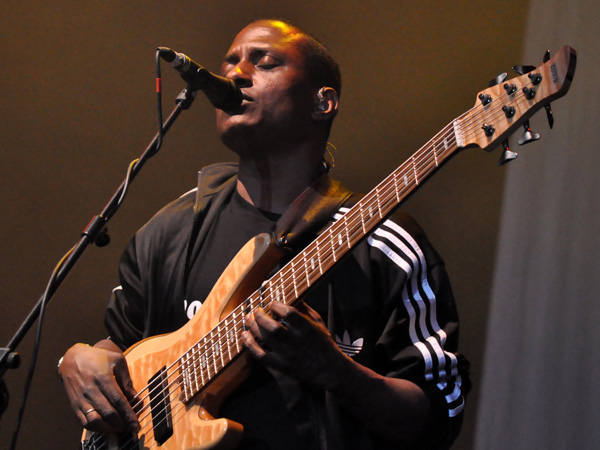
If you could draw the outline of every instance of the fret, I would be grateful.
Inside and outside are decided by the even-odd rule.
[[[264,300],[264,295],[266,283],[266,281],[264,281],[261,285],[258,290],[258,293],[260,301],[260,307],[264,309],[265,305]]]
[[[231,352],[231,335],[230,320],[228,316],[224,321],[225,329],[224,338],[225,336],[225,342],[227,349],[227,353],[228,361],[231,361],[232,357]]]
[[[437,141],[433,146],[433,153],[435,165],[437,167],[439,166],[437,152],[436,148],[437,146]]]
[[[320,248],[320,246],[321,238],[318,238],[315,242],[316,246],[315,244],[317,255],[317,259],[319,270],[319,274],[321,275],[323,274],[321,257]]]
[[[344,216],[342,220],[343,220],[344,225],[343,226],[346,236],[346,242],[348,250],[350,250],[352,246],[351,243],[350,235],[349,234],[347,216]]]
[[[361,201],[359,204],[359,213],[361,221],[361,226],[363,235],[365,235],[367,232],[365,225],[364,217],[363,204]]]
[[[306,258],[307,256],[306,251],[305,249],[302,253],[304,262],[304,273],[307,285],[307,287],[311,287],[311,281],[309,275],[309,271],[307,268],[307,262]],[[314,271],[314,258],[311,258],[311,266],[310,271]]]
[[[329,239],[333,261],[335,262],[337,261],[337,257],[335,251],[334,242],[335,242],[332,235],[333,232],[331,226],[328,230]]]
[[[397,179],[398,175],[398,171],[394,171],[393,174],[393,181],[395,194],[396,198],[396,201],[398,204],[401,200],[398,181]],[[363,231],[364,233],[364,228]]]
[[[373,208],[369,203],[368,205],[364,205],[369,207],[367,208],[366,221],[366,229],[369,230],[371,229],[371,224],[373,221],[374,216],[373,215]]]
[[[207,364],[206,359],[205,352],[198,349],[196,352],[195,375],[196,383],[196,390],[192,393],[198,392],[206,383],[210,381],[210,376],[206,372],[206,366]]]
[[[227,341],[223,344],[221,344],[221,337],[223,334],[221,330],[220,324],[217,328],[218,329],[217,334],[219,338],[219,353],[221,364],[221,368],[225,366],[226,364],[224,358],[224,353],[225,353],[223,348],[224,344],[226,346],[227,345]]]
[[[283,274],[283,270],[278,271],[279,276],[279,280],[278,289],[280,296],[280,298],[278,295],[278,299],[281,298],[281,302],[285,304],[286,303],[284,284]]]
[[[337,235],[338,245],[339,247],[343,246],[343,241],[341,233],[338,233]]]
[[[279,301],[280,297],[279,291],[278,290],[278,286],[274,284],[276,282],[272,281],[269,286],[270,294],[271,301]]]
[[[209,364],[209,373],[208,371],[209,378],[212,378],[212,374],[210,370],[215,369],[213,370],[215,375],[218,371],[217,361],[215,356],[218,355],[218,341],[216,344],[214,341],[214,330],[210,332],[211,336],[210,341],[211,342],[210,349],[210,355],[207,357],[211,359],[211,364]],[[211,368],[212,365],[212,369]]]
[[[196,347],[192,354],[192,368],[193,368],[192,372],[193,380],[191,380],[190,387],[190,396],[193,396],[193,393],[198,391],[200,388],[198,381],[197,367],[198,361],[199,349]],[[193,386],[191,385],[195,385],[195,391],[193,390]],[[204,382],[204,379],[202,378],[202,382]],[[202,376],[202,371],[201,373],[200,371],[201,375]]]
[[[233,326],[229,331],[229,340],[235,344],[235,351],[236,349],[234,356],[237,355],[240,351],[239,342],[236,323],[235,315],[234,313]]]
[[[245,316],[251,312],[251,308],[250,299],[246,299],[240,306],[240,308],[242,312],[242,324],[243,330],[247,330],[247,327],[244,321],[244,316]]]
[[[413,169],[414,176],[415,180],[415,184],[418,185],[419,183],[418,175],[416,166],[414,154],[411,158]]]
[[[181,383],[183,386],[183,390],[182,397],[183,395],[183,400],[186,401],[187,397],[187,383],[185,367],[185,353],[180,359],[178,362],[179,369],[181,378]]]
[[[182,378],[184,386],[184,398],[187,402],[191,396],[191,387],[189,375],[189,352],[185,353],[181,366],[181,370]]]
[[[194,392],[194,388],[198,388],[198,383],[196,369],[196,361],[195,357],[196,355],[193,350],[188,353],[188,373],[189,391],[189,395],[190,399],[192,397]]]
[[[377,201],[377,210],[380,217],[382,217],[381,214],[380,193],[379,195],[379,186],[377,186],[376,190],[375,188],[375,193]]]
[[[296,280],[296,271],[294,267],[295,260],[293,259],[291,262],[291,268],[292,280],[292,284],[294,291],[294,295],[297,299],[298,298],[298,294]]]
[[[182,389],[182,392],[180,396],[181,398],[182,396],[184,403],[187,399],[187,394],[188,390],[187,383],[185,367],[184,359],[183,357],[178,361],[178,365],[179,375],[181,378],[180,388]]]
[[[230,321],[230,326],[227,331],[228,353],[229,360],[231,361],[233,358],[237,353],[239,351],[237,343],[235,328],[235,321],[232,325]],[[232,356],[232,345],[236,346]]]

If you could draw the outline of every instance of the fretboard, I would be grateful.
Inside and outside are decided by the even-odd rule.
[[[441,131],[326,230],[253,293],[211,331],[187,351],[179,360],[181,377],[184,387],[184,402],[190,400],[242,351],[243,347],[238,337],[244,329],[244,316],[258,307],[267,308],[272,301],[279,301],[291,305],[297,300],[326,273],[350,250],[393,211],[409,194],[462,146],[462,136],[459,121],[455,120]]]

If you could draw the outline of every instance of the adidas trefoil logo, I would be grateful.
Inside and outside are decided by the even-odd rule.
[[[360,338],[352,342],[350,337],[348,331],[344,331],[343,339],[336,335],[335,340],[339,347],[347,356],[352,357],[358,354],[362,350],[364,338]]]

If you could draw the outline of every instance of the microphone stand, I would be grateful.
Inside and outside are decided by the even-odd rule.
[[[183,110],[189,109],[196,95],[196,91],[189,83],[176,98],[176,105],[162,126],[162,133],[158,132],[138,160],[132,163],[127,177],[121,184],[100,215],[95,215],[82,233],[81,238],[57,269],[54,279],[50,282],[45,295],[40,298],[18,330],[5,348],[0,348],[0,419],[8,404],[8,391],[4,382],[3,376],[9,368],[14,369],[20,365],[20,357],[15,351],[17,347],[39,316],[43,304],[49,302],[53,295],[89,245],[93,243],[100,247],[107,245],[110,239],[107,233],[106,225],[119,208],[129,184],[139,172],[148,159],[155,155],[158,151],[162,137],[167,132]]]

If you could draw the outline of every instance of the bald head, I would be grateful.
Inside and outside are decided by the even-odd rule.
[[[338,98],[341,93],[341,72],[338,64],[331,52],[322,42],[301,28],[285,20],[273,19],[263,19],[252,23],[248,26],[267,26],[275,28],[288,37],[290,43],[295,43],[298,49],[304,57],[307,75],[315,87],[328,86],[336,90]]]

